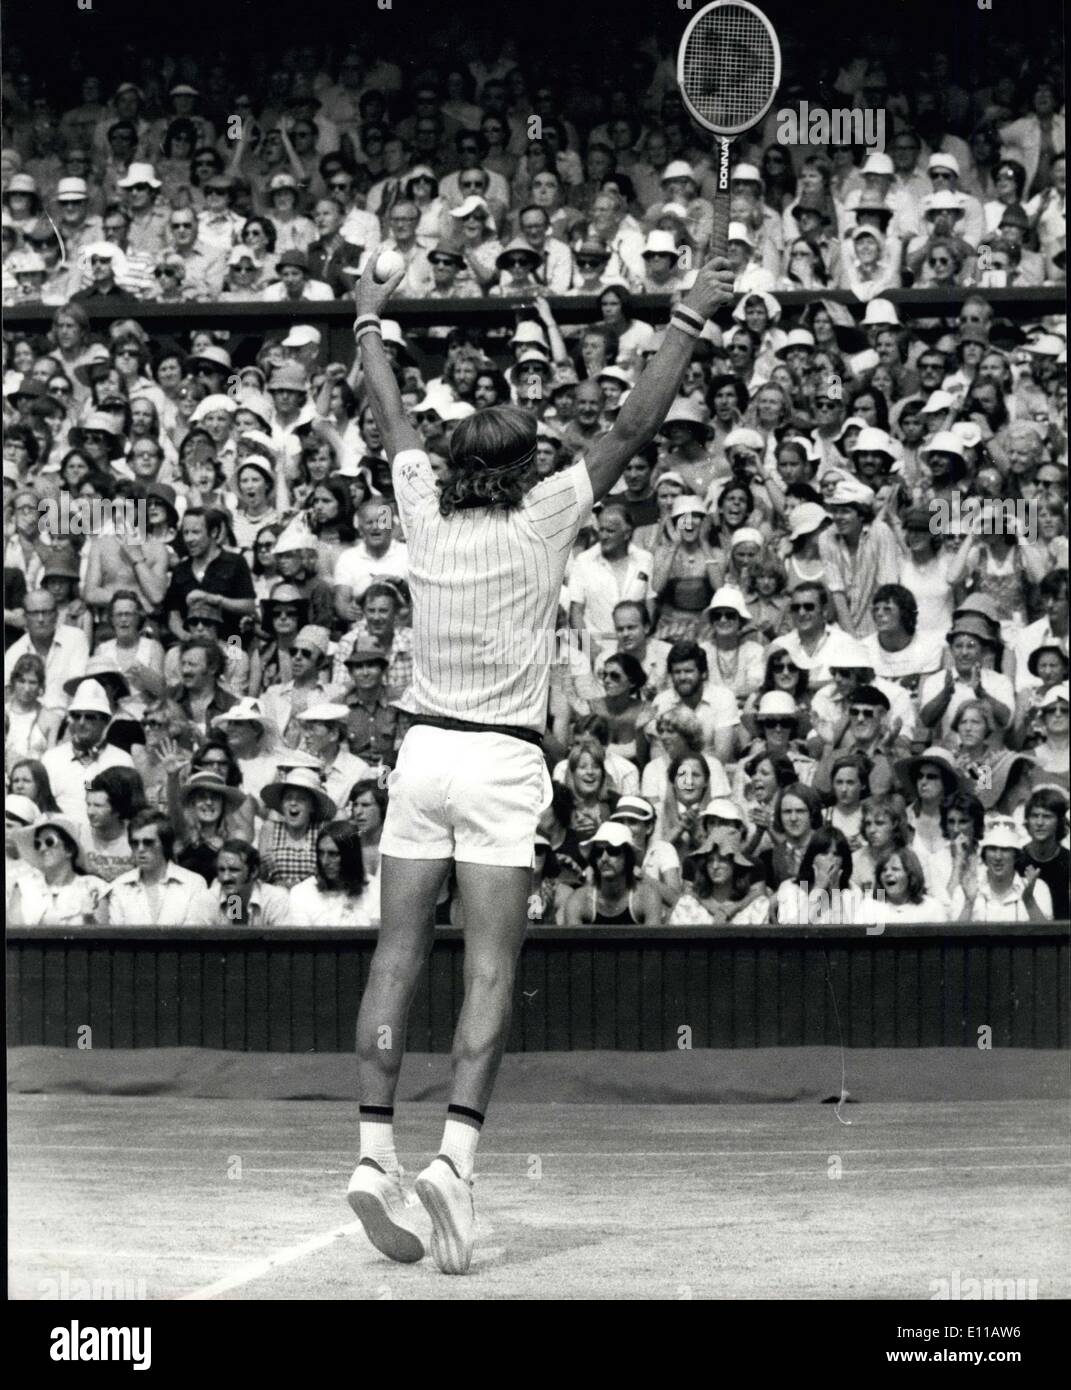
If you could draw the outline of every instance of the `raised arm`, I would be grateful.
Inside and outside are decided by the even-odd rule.
[[[595,500],[604,497],[619,479],[628,461],[656,435],[680,386],[698,335],[676,326],[671,319],[661,348],[639,377],[610,432],[590,447],[585,458]],[[727,259],[712,259],[699,271],[694,285],[683,300],[683,306],[702,320],[709,318],[717,308],[733,299],[733,273]]]
[[[367,395],[383,440],[388,458],[392,460],[401,450],[422,448],[420,437],[405,415],[400,392],[378,331],[362,332],[357,341]],[[377,257],[370,254],[361,277],[355,286],[354,295],[358,321],[371,317],[377,320],[382,308],[407,274],[404,269],[384,284],[377,283],[372,276]]]

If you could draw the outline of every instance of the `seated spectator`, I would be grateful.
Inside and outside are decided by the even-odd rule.
[[[578,887],[565,906],[566,925],[659,925],[662,919],[660,896],[656,887],[649,879],[639,876],[629,828],[617,822],[605,821],[584,843],[593,880],[591,886]]]
[[[127,830],[136,867],[113,880],[102,896],[98,911],[98,920],[102,926],[174,926],[188,922],[192,903],[204,889],[204,878],[173,863],[175,836],[169,818],[161,812],[147,809],[132,817]]]
[[[265,884],[260,878],[260,856],[252,845],[241,839],[225,839],[218,848],[211,885],[194,901],[190,920],[193,925],[211,927],[249,926],[254,927],[291,926],[290,897],[286,889]]]
[[[316,846],[316,864],[314,873],[293,885],[290,892],[289,925],[297,927],[322,927],[326,922],[337,927],[377,925],[378,912],[373,915],[372,905],[369,901],[368,882],[363,863],[360,832],[356,825],[347,820],[335,820],[323,825]]]

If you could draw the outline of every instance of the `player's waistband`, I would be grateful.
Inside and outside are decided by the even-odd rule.
[[[478,723],[457,719],[418,714],[410,716],[412,726],[424,725],[449,731],[485,733],[493,733],[520,739],[542,750],[542,736],[535,731],[524,727]]]

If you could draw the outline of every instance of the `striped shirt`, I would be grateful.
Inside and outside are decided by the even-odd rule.
[[[413,713],[545,731],[550,669],[556,655],[555,624],[565,568],[577,533],[590,515],[594,498],[585,464],[580,461],[533,486],[517,509],[472,508],[441,517],[438,488],[426,452],[406,449],[395,457],[392,472],[399,513],[408,544],[413,618],[413,680],[399,706]]]

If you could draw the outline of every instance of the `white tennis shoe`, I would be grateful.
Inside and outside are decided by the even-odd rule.
[[[452,1161],[444,1155],[438,1155],[418,1177],[415,1183],[416,1193],[429,1215],[432,1223],[431,1252],[439,1271],[448,1274],[463,1274],[468,1271],[472,1258],[475,1229],[475,1214],[471,1183],[460,1177]]]
[[[413,1228],[413,1214],[417,1204],[414,1198],[406,1196],[400,1175],[387,1174],[376,1162],[365,1159],[359,1162],[350,1180],[346,1199],[361,1223],[373,1247],[396,1262],[413,1263],[423,1258],[425,1251],[423,1243]]]

